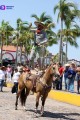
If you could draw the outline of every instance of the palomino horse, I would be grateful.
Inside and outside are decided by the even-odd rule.
[[[33,90],[31,91],[36,92],[36,114],[37,112],[37,111],[39,103],[39,98],[41,97],[42,104],[41,109],[41,115],[43,115],[44,109],[44,107],[45,101],[47,97],[49,92],[50,92],[52,84],[53,78],[53,77],[55,74],[59,74],[58,69],[59,68],[55,65],[52,65],[48,67],[42,77],[40,77],[36,75],[31,75],[30,77],[26,77],[29,76],[25,73],[24,73],[20,76],[19,80],[18,89],[19,87],[18,92],[18,94],[17,92],[16,99],[15,108],[17,111],[18,99],[20,95],[20,99],[22,106],[26,107],[25,106],[26,99],[29,94],[30,90]],[[32,81],[34,80],[37,82]],[[35,82],[35,87],[34,85]]]

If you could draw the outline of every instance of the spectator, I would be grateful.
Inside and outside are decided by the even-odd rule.
[[[77,74],[76,73],[77,85],[77,91],[79,95],[80,82],[80,65],[78,65],[76,70]]]
[[[60,75],[60,77],[57,88],[60,90],[62,90],[62,81],[64,70],[64,68],[61,63],[58,64],[59,70],[58,68]]]
[[[68,91],[73,92],[74,92],[74,82],[76,74],[76,67],[75,63],[72,62],[70,65],[70,66],[68,70]]]
[[[6,72],[4,71],[6,70],[5,66],[2,66],[0,69],[0,92],[3,92],[3,87],[5,79]]]
[[[18,63],[17,68],[19,73],[20,70],[23,66],[22,67],[21,63]]]
[[[14,72],[12,80],[14,81],[14,87],[12,87],[16,90],[14,90],[17,94],[18,88],[18,80],[20,76],[20,71],[19,73],[17,68],[15,68],[15,72]]]
[[[11,81],[12,69],[11,65],[9,63],[6,70],[7,74],[7,81]]]
[[[65,69],[64,67],[64,78],[65,86],[65,90],[68,90],[68,70],[70,66],[71,65],[67,63],[67,64],[64,65]]]

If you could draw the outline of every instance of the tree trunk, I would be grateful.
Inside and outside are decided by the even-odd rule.
[[[67,56],[68,44],[67,40],[68,38],[66,40],[66,50],[65,59],[65,63],[67,63]]]
[[[17,41],[16,52],[15,64],[15,66],[17,66],[17,62],[18,56],[18,39],[19,39],[17,35]]]
[[[61,28],[60,37],[60,41],[59,54],[59,61],[63,66],[63,48],[62,41],[62,37],[63,25],[63,20],[61,18]]]

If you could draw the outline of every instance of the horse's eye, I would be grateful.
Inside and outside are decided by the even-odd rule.
[[[53,70],[55,70],[55,67],[53,67]]]

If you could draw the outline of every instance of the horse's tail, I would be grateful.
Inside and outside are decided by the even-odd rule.
[[[27,96],[26,92],[26,88],[25,88],[21,91],[20,96],[21,105],[24,106],[26,101]]]

